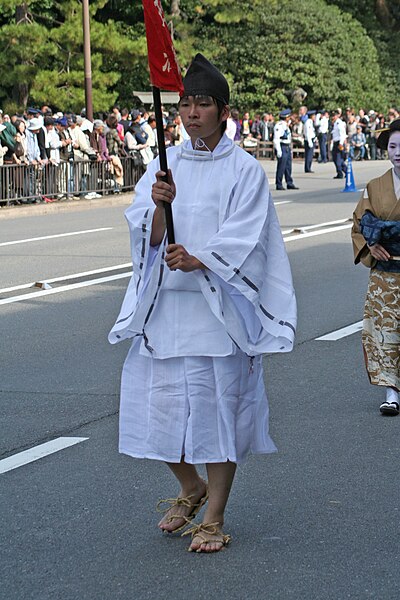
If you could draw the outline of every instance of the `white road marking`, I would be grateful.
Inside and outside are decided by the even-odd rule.
[[[47,278],[42,278],[35,282],[32,282],[12,287],[0,289],[0,294],[19,290],[23,289],[27,289],[33,287],[37,283],[49,283],[49,284],[61,281],[65,281],[84,277],[96,274],[101,273],[117,270],[124,268],[128,268],[132,266],[132,263],[123,263],[125,264],[116,265],[105,268],[102,268],[84,272],[53,278],[45,279]]]
[[[287,200],[286,201],[282,201],[274,202],[274,204],[275,206],[285,204],[291,203],[294,201]]]
[[[0,305],[8,304],[52,294],[55,294],[76,289],[104,283],[132,276],[132,271],[127,272],[115,275],[81,282],[50,289],[43,289],[31,293],[0,299]],[[289,242],[325,234],[331,233],[352,227],[352,223],[348,223],[348,218],[339,220],[282,231],[284,241]],[[60,277],[47,279],[43,278],[37,282],[49,284],[56,282],[79,278],[102,272],[107,272],[123,268],[129,268],[131,263],[123,264]],[[25,289],[34,286],[36,282],[33,282],[8,288],[0,289],[0,294]],[[329,227],[315,231],[308,230],[335,224],[339,224],[335,227]],[[105,228],[94,230],[87,230],[86,232],[102,231],[103,230],[113,228]],[[303,230],[303,233],[292,235],[295,231],[300,231]],[[75,235],[71,233],[61,235]],[[74,232],[76,234],[85,232]]]
[[[316,341],[335,341],[351,335],[361,330],[363,326],[363,320],[358,322],[330,333],[317,338],[315,337]]]
[[[306,226],[296,227],[289,230],[282,231],[282,235],[299,232],[307,232],[314,229],[322,228],[333,225],[340,225],[342,224],[349,223],[349,218],[344,218],[346,219],[342,219],[328,222],[322,223]]]
[[[86,287],[120,279],[130,277],[133,272],[125,272],[127,273],[116,274],[116,275],[100,278],[63,286],[57,288],[47,289],[17,296],[7,298],[0,300],[0,305],[3,305],[18,302],[34,298],[43,297],[47,295],[55,294],[80,288]]]
[[[29,449],[4,459],[0,460],[0,474],[7,472],[40,459],[46,456],[59,451],[76,444],[80,443],[89,439],[90,438],[74,437],[61,437],[56,439]]]
[[[351,228],[353,224],[349,224],[325,229],[312,232],[308,232],[283,238],[285,242],[289,242],[307,238],[326,234],[342,230]]]
[[[44,236],[34,238],[30,238],[0,243],[0,246],[6,246],[20,244],[24,243],[44,240],[58,238],[85,234],[110,230],[114,227],[103,227],[105,228],[100,228],[73,232]]]

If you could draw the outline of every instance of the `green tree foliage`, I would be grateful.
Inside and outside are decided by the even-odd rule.
[[[300,87],[307,92],[307,102],[308,106],[331,108],[348,104],[371,106],[382,108],[386,105],[384,85],[381,80],[376,49],[357,20],[320,0],[311,3],[307,0],[283,0],[266,3],[241,3],[242,12],[240,20],[234,15],[235,25],[228,23],[230,3],[209,0],[200,4],[214,6],[193,19],[197,41],[196,50],[205,51],[209,57],[215,60],[228,77],[232,88],[232,103],[242,109],[248,108],[273,110],[284,105],[292,105],[292,92]],[[192,6],[192,0],[181,0],[181,10],[184,15],[186,6]]]
[[[354,0],[350,3],[346,0],[328,0],[328,3],[338,6],[342,11],[350,14],[362,24],[378,50],[378,58],[382,73],[382,78],[385,83],[389,103],[393,105],[399,104],[400,88],[400,70],[399,66],[400,46],[400,0]],[[369,56],[365,56],[366,62]]]
[[[63,0],[56,3],[31,1],[23,4],[6,0],[9,19],[0,29],[0,69],[2,73],[2,102],[6,105],[24,108],[28,101],[38,104],[49,104],[60,108],[79,111],[84,107],[82,4],[77,0]],[[109,19],[100,23],[96,15],[107,4],[106,0],[92,0],[90,4],[93,93],[94,111],[105,110],[117,100],[118,94],[115,87],[130,63],[146,56],[146,45],[143,35],[137,39],[132,38],[125,34],[123,24]]]
[[[184,72],[196,51],[201,51],[218,65],[226,74],[232,88],[232,103],[242,110],[273,110],[294,103],[293,92],[302,88],[307,94],[306,103],[311,107],[362,106],[385,110],[389,102],[394,103],[400,92],[400,71],[397,66],[400,47],[400,0],[320,0],[165,0],[161,0],[171,29],[179,60]],[[2,0],[2,11],[0,15],[0,66],[2,77],[0,88],[0,104],[7,109],[24,108],[28,103],[49,104],[56,108],[79,111],[84,105],[83,73],[82,4],[80,0],[26,0]],[[146,43],[141,0],[90,0],[93,95],[95,112],[108,109],[115,101],[130,107],[133,101],[133,90],[150,88]]]

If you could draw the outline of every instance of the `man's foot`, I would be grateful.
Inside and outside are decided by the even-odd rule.
[[[279,191],[283,191],[285,188],[282,186],[276,186],[276,190]]]
[[[336,179],[343,179],[344,178],[343,175],[336,175],[336,176],[332,178]]]
[[[381,414],[391,416],[395,416],[399,414],[399,404],[396,402],[392,402],[384,401],[380,406],[380,410]]]
[[[300,188],[294,185],[289,186],[288,184],[287,189],[288,190],[297,190]]]
[[[225,534],[221,531],[219,522],[213,523],[202,523],[198,525],[194,525],[182,534],[182,536],[188,535],[192,535],[192,541],[188,549],[189,552],[195,552],[199,553],[204,552],[209,553],[218,552],[228,545],[231,540],[231,536]]]
[[[192,493],[185,497],[181,495],[176,498],[171,498],[159,501],[157,505],[157,510],[161,512],[165,511],[165,514],[157,526],[165,532],[169,533],[181,531],[198,513],[207,501],[208,497],[208,488],[206,483],[202,479],[200,484]],[[164,504],[168,505],[165,509],[159,508]]]
[[[309,170],[305,171],[305,173],[314,173],[314,171],[312,170]]]

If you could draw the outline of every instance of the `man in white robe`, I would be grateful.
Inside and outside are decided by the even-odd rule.
[[[179,110],[190,140],[168,150],[169,182],[163,181],[158,159],[153,161],[136,187],[136,200],[126,213],[130,231],[134,273],[116,323],[110,334],[111,343],[133,337],[132,346],[124,365],[121,390],[120,433],[120,452],[136,457],[164,460],[178,479],[181,489],[176,499],[170,501],[159,527],[166,532],[176,532],[186,526],[208,500],[203,522],[189,530],[192,540],[189,551],[218,552],[230,539],[222,531],[225,509],[237,464],[244,461],[248,453],[270,453],[276,450],[268,432],[268,404],[263,383],[262,354],[266,352],[283,352],[292,350],[296,323],[296,305],[289,264],[265,174],[259,163],[231,141],[224,133],[229,112],[229,86],[221,73],[201,55],[197,55],[187,73]],[[168,244],[165,231],[164,202],[172,203],[176,244]],[[197,463],[206,463],[208,484],[197,474]]]

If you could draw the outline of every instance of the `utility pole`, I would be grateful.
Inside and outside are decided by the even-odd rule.
[[[91,53],[90,42],[90,25],[89,4],[89,0],[82,0],[83,20],[83,35],[84,57],[84,73],[85,95],[86,118],[91,121],[93,121],[93,112],[92,89]]]

